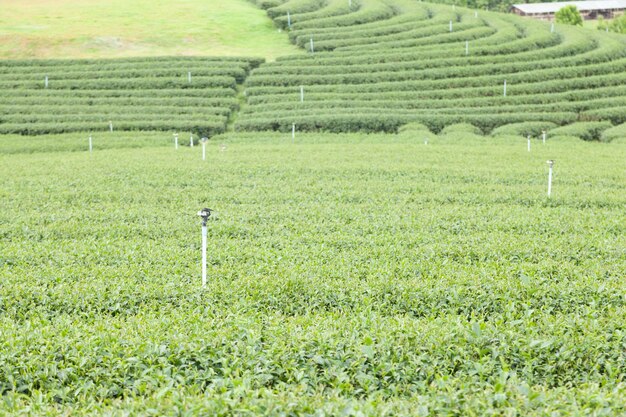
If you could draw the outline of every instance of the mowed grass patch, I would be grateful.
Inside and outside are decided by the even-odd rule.
[[[293,144],[289,135],[257,134],[219,136],[208,143],[206,161],[201,161],[201,148],[162,146],[148,137],[143,148],[43,153],[18,153],[13,141],[9,155],[0,155],[0,237],[0,341],[2,413],[36,408],[38,415],[79,414],[168,414],[175,408],[194,414],[312,414],[318,409],[332,415],[489,415],[616,414],[626,411],[623,377],[626,372],[623,278],[626,269],[624,145],[536,142],[528,154],[525,137],[470,141],[433,138],[424,146],[421,136],[299,134]],[[200,288],[200,222],[195,213],[205,205],[217,211],[209,226],[208,287]],[[553,199],[545,198],[548,158],[556,159]]]
[[[7,0],[2,2],[2,12],[0,16],[0,58],[11,59],[38,58],[90,58],[171,55],[261,56],[271,60],[280,55],[296,53],[298,49],[289,43],[286,35],[279,33],[265,13],[247,0],[187,0],[182,2],[142,0],[133,1],[115,0],[35,0],[31,1]]]

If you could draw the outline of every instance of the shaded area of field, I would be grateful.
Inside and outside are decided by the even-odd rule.
[[[294,144],[288,135],[257,134],[221,136],[209,143],[206,162],[201,160],[199,148],[163,146],[155,135],[144,138],[144,148],[21,154],[16,137],[0,158],[0,233],[3,243],[0,258],[0,390],[4,396],[0,409],[10,413],[28,405],[51,415],[64,411],[101,413],[122,408],[132,413],[166,414],[174,406],[191,412],[232,413],[245,409],[256,414],[311,413],[316,409],[351,415],[506,413],[513,410],[528,415],[624,412],[625,336],[626,300],[623,295],[623,276],[626,269],[624,144],[535,141],[530,154],[522,137],[482,138],[470,135],[429,136],[428,146],[414,133],[399,135],[298,135]],[[209,229],[209,284],[206,290],[199,288],[200,227],[196,212],[205,205],[217,210]],[[547,158],[557,160],[552,200],[546,199]]]

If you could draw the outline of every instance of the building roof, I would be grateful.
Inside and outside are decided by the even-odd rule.
[[[514,4],[513,7],[518,9],[527,14],[534,14],[555,13],[566,5],[575,5],[579,11],[586,11],[612,9],[626,9],[626,0],[589,0],[587,1],[570,1],[562,2],[540,3],[518,4]]]

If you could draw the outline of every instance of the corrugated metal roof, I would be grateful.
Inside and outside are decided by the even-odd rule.
[[[569,1],[563,2],[541,3],[519,4],[515,4],[512,6],[528,14],[552,13],[556,12],[565,6],[570,5],[575,5],[579,11],[586,11],[606,9],[626,9],[626,0],[591,0],[587,1]]]

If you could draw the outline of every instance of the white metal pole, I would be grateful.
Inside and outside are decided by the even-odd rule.
[[[465,46],[465,55],[467,56],[469,53],[469,41],[466,41]]]
[[[288,27],[291,28],[291,20],[290,13],[291,12],[287,11],[287,19]]]
[[[49,85],[48,80],[48,75],[45,75],[45,88],[48,88],[48,83]]]
[[[450,20],[449,23],[449,32],[452,32],[453,30],[452,20]]]
[[[207,247],[207,227],[206,223],[203,223],[202,228],[202,288],[206,287],[206,283],[207,279],[206,277],[207,273],[207,253],[206,255]]]
[[[207,277],[206,279],[207,271],[207,254],[206,256],[207,248],[207,221],[211,214],[212,210],[207,208],[204,208],[197,213],[202,219],[202,288],[206,287]]]
[[[503,96],[506,97],[507,93],[507,84],[506,80],[504,80],[503,89]]]
[[[310,41],[310,52],[313,53],[314,53],[314,46],[313,39],[311,36]]]
[[[92,150],[92,137],[90,134],[89,139],[89,151],[91,154]]]
[[[194,135],[190,135],[190,147],[194,147],[193,136]]]
[[[191,71],[188,71],[188,83],[191,83]]]
[[[527,149],[529,153],[531,150],[531,139],[529,134],[527,137]]]
[[[202,160],[204,161],[206,158],[206,143],[208,140],[208,138],[206,137],[202,137],[200,140],[200,141],[202,144]]]
[[[113,125],[111,120],[109,123],[110,132],[113,132]]]
[[[544,145],[546,142],[546,132],[544,129],[542,132],[542,139]]]
[[[292,123],[292,141],[296,140],[295,139],[295,123]]]
[[[547,162],[549,166],[548,185],[548,189],[547,194],[549,198],[551,195],[552,183],[553,169],[554,161],[552,160],[548,160]]]
[[[178,134],[176,133],[174,135],[175,147],[176,151],[178,148]]]
[[[303,102],[304,100],[304,87],[302,86],[300,86],[300,101]]]

